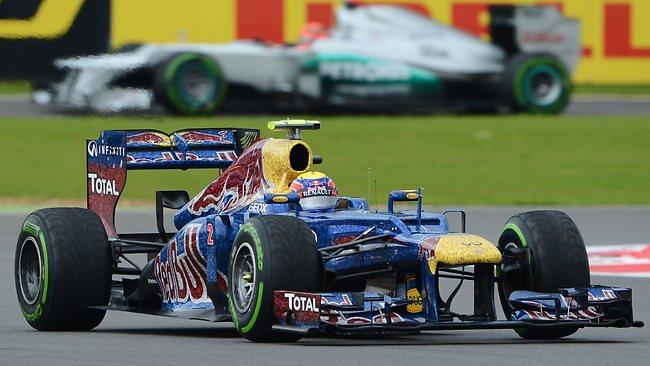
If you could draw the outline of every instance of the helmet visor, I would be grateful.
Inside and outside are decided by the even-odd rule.
[[[328,209],[334,207],[338,198],[337,196],[314,196],[310,197],[305,197],[300,200],[300,204],[303,210],[307,210]]]

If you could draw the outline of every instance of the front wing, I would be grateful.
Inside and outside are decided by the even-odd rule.
[[[594,286],[587,288],[559,289],[557,293],[539,293],[527,291],[514,291],[508,300],[514,311],[508,320],[499,320],[439,312],[432,315],[429,310],[434,308],[426,304],[426,298],[412,300],[387,296],[369,292],[357,293],[306,293],[286,291],[275,291],[274,313],[278,324],[272,326],[274,330],[304,334],[362,334],[409,333],[427,330],[464,330],[487,329],[542,328],[575,326],[580,328],[587,327],[642,327],[644,322],[632,320],[631,290],[627,288]]]

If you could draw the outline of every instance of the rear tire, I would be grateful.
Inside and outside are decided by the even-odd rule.
[[[222,103],[226,89],[226,85],[222,71],[215,61],[207,56],[195,53],[182,53],[173,56],[155,67],[154,90],[157,99],[169,112],[186,115],[212,114]]]
[[[274,290],[283,290],[316,293],[321,290],[323,273],[322,264],[313,233],[302,220],[289,216],[269,216],[252,217],[240,229],[234,242],[231,254],[228,277],[228,288],[229,308],[234,324],[242,336],[253,342],[296,342],[302,337],[294,334],[273,332],[271,328],[275,321],[274,312]],[[246,281],[240,280],[247,277]]]
[[[513,57],[506,66],[502,79],[502,87],[503,98],[507,105],[515,112],[521,112],[543,114],[557,114],[562,112],[568,105],[572,91],[572,84],[568,70],[558,58],[548,53],[522,53]]]
[[[18,239],[15,260],[15,282],[18,300],[24,317],[30,326],[38,330],[90,330],[99,325],[104,317],[105,310],[89,309],[88,306],[103,306],[108,304],[111,290],[112,262],[110,247],[105,230],[99,217],[91,211],[78,208],[54,208],[35,211],[26,218]]]
[[[584,242],[576,226],[569,216],[560,211],[533,211],[521,213],[510,218],[504,227],[498,243],[500,249],[504,250],[513,245],[519,248],[529,248],[531,261],[530,266],[521,266],[530,269],[530,273],[519,273],[523,278],[514,279],[510,282],[499,281],[498,289],[504,313],[509,320],[512,310],[508,298],[512,292],[518,290],[529,290],[539,292],[557,292],[557,288],[580,287],[588,287],[590,283],[590,275],[587,255]],[[531,339],[554,339],[571,335],[577,331],[578,327],[554,328],[553,329],[533,328],[514,329],[522,338]],[[524,285],[514,285],[516,283]]]

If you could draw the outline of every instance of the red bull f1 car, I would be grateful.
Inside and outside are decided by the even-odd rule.
[[[506,109],[536,113],[560,113],[569,102],[572,88],[571,77],[580,56],[580,33],[578,20],[564,17],[555,6],[494,6],[490,8],[490,42],[438,22],[406,8],[386,5],[354,5],[350,2],[336,11],[336,24],[330,28],[317,24],[306,24],[300,43],[293,45],[277,45],[248,40],[224,44],[153,44],[135,45],[114,53],[57,60],[55,64],[64,75],[60,81],[34,93],[34,100],[66,110],[104,113],[149,110],[162,106],[173,113],[186,114],[214,113],[218,109],[250,112],[257,109],[283,111],[317,110],[330,113],[342,110],[414,111],[431,109],[490,110]]]
[[[429,330],[512,329],[526,339],[549,339],[568,336],[585,327],[643,327],[643,323],[633,318],[631,288],[591,285],[587,256],[581,235],[570,217],[559,211],[530,211],[513,216],[505,225],[497,243],[466,232],[464,211],[423,212],[421,190],[395,190],[388,194],[386,211],[371,210],[365,198],[341,196],[331,177],[312,171],[312,165],[322,161],[301,138],[301,131],[320,128],[319,121],[271,121],[269,128],[288,131],[288,138],[260,138],[259,130],[235,128],[186,129],[169,134],[151,130],[103,131],[98,139],[86,141],[88,208],[52,208],[35,211],[25,219],[17,242],[15,262],[15,284],[20,307],[27,322],[37,330],[89,330],[99,325],[108,310],[113,310],[233,323],[244,338],[257,342],[290,342],[315,334],[361,335],[410,333]],[[216,168],[222,173],[193,199],[184,191],[156,191],[156,233],[117,233],[114,221],[115,210],[130,170]],[[443,297],[439,287],[442,280],[473,284],[473,308],[468,314],[456,311],[452,303],[457,290]],[[166,231],[163,215],[166,208],[174,210],[175,233]],[[495,286],[506,318],[497,320]],[[459,220],[459,232],[451,231],[450,219]],[[416,207],[411,211],[399,211],[397,203]],[[147,255],[146,265],[133,256]]]

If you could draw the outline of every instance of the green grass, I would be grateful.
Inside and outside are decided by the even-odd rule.
[[[642,94],[650,94],[650,85],[615,85],[593,84],[577,84],[574,89],[574,93],[579,94],[623,94],[627,95]],[[0,95],[27,94],[31,92],[31,87],[29,82],[25,81],[0,81]]]
[[[29,82],[25,81],[0,81],[0,95],[10,95],[23,94],[27,94],[31,92],[31,86]]]
[[[594,84],[577,84],[574,89],[574,93],[579,94],[646,94],[650,94],[650,84],[644,85],[616,85]],[[0,95],[26,94],[31,92],[31,87],[29,81],[0,81]]]
[[[610,94],[633,95],[650,95],[650,85],[613,85],[591,84],[579,84],[574,87],[574,94]]]
[[[381,203],[390,189],[423,187],[427,204],[465,203],[472,204],[650,204],[650,117],[454,117],[424,116],[410,117],[373,117],[323,117],[322,131],[304,131],[303,136],[317,154],[324,156],[324,163],[316,168],[332,175],[343,195],[367,196],[368,187],[368,167],[372,169]],[[86,138],[95,138],[101,129],[153,128],[168,131],[189,127],[216,126],[264,127],[268,118],[235,116],[214,118],[175,118],[153,119],[109,118],[0,119],[0,146],[4,147],[0,159],[0,198],[84,199],[86,186],[84,144]],[[130,171],[124,197],[132,199],[153,199],[155,189],[187,189],[193,196],[216,176],[216,170],[196,170],[192,171]]]

